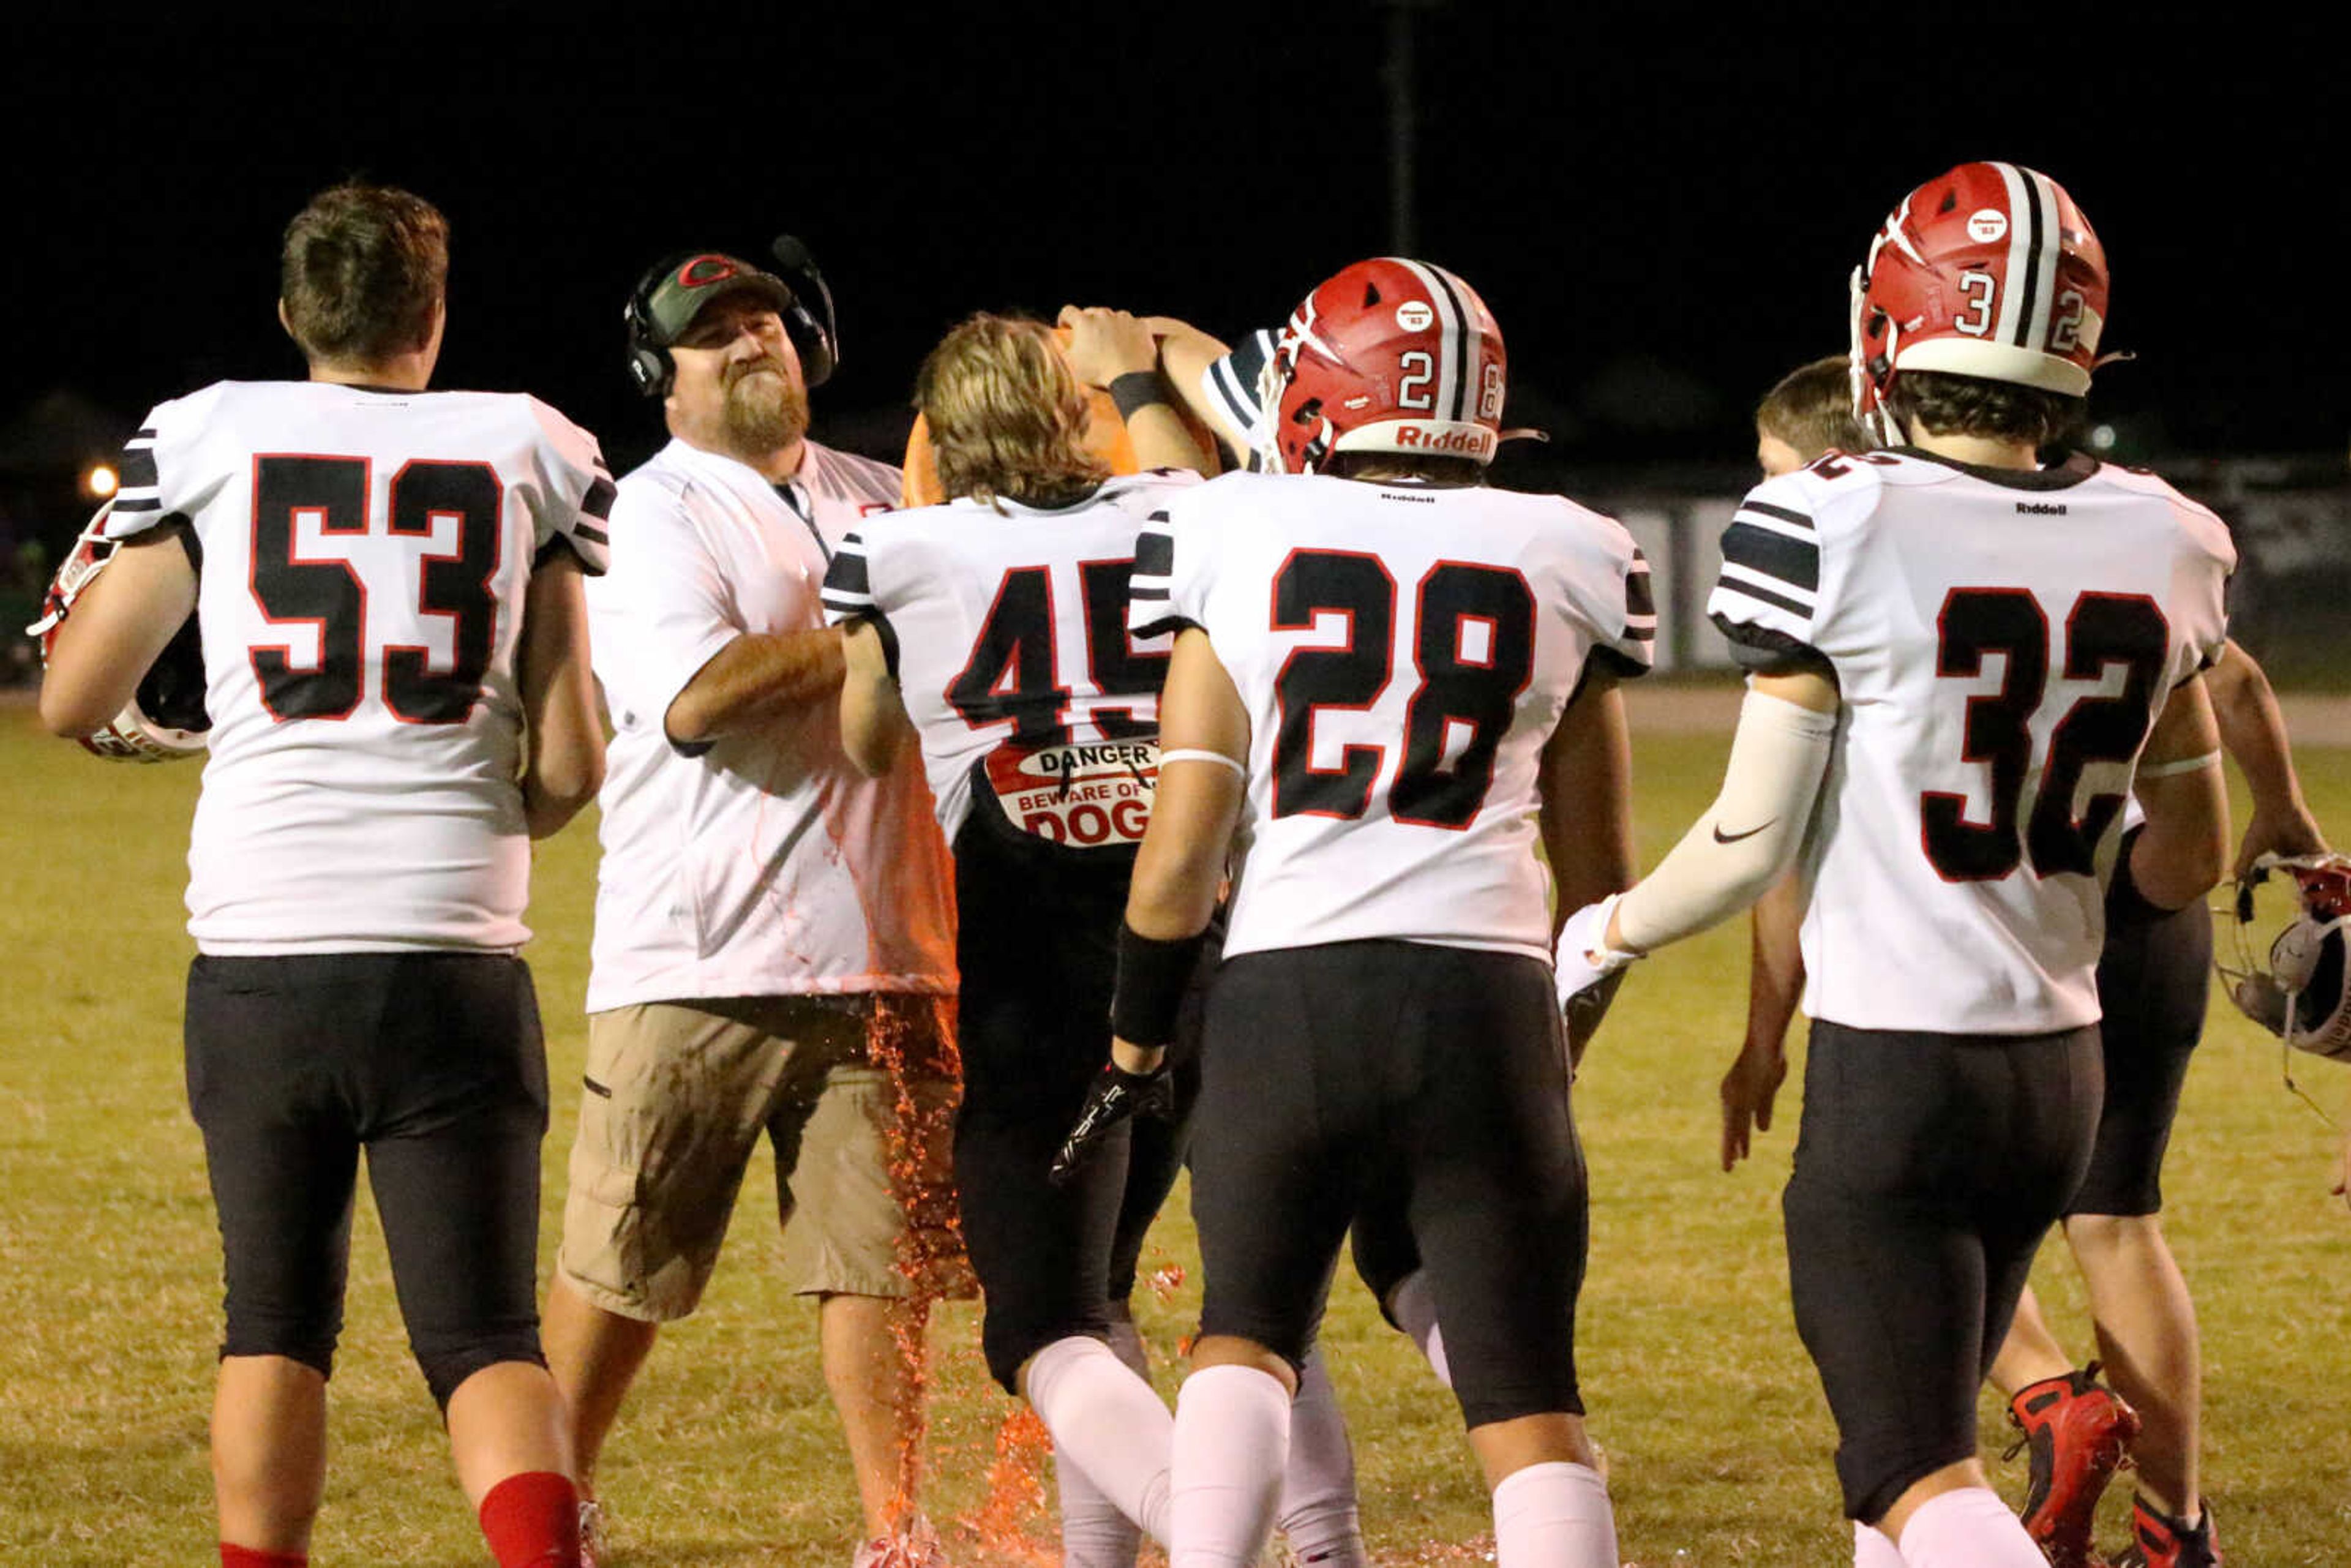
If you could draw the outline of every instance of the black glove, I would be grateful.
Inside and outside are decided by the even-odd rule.
[[[1052,1162],[1049,1177],[1055,1186],[1066,1185],[1092,1157],[1103,1141],[1119,1125],[1138,1113],[1165,1118],[1173,1113],[1173,1086],[1168,1066],[1164,1062],[1147,1073],[1132,1073],[1109,1061],[1091,1084],[1083,1106]]]

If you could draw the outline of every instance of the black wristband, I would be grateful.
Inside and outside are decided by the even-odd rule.
[[[1156,370],[1126,372],[1114,378],[1106,389],[1123,421],[1130,420],[1143,408],[1169,402],[1166,388]]]
[[[1181,939],[1165,940],[1145,937],[1123,921],[1118,941],[1117,977],[1110,1014],[1113,1034],[1140,1047],[1165,1047],[1174,1036],[1182,1000],[1191,982],[1205,940],[1205,932]]]
[[[2132,852],[2140,835],[2146,831],[2144,822],[2129,829],[2122,837],[2105,899],[2106,920],[2110,927],[2124,928],[2141,926],[2159,921],[2177,912],[2152,904],[2138,888],[2131,869]]]

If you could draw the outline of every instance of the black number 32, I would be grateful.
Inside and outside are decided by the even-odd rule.
[[[1930,790],[1921,793],[1922,841],[1929,862],[1947,881],[1999,881],[2027,862],[2039,876],[2093,873],[2095,848],[2124,805],[2121,793],[2094,794],[2077,819],[2073,803],[2085,765],[2098,761],[2127,761],[2135,758],[2151,723],[2150,696],[2168,653],[2168,622],[2155,601],[2143,596],[2089,592],[2078,596],[2066,620],[2064,678],[2098,681],[2110,664],[2126,670],[2120,695],[2078,699],[2054,727],[2032,812],[2020,831],[2021,800],[2032,758],[2032,722],[2042,706],[2050,672],[2051,632],[2047,615],[2034,595],[2022,588],[1960,588],[1949,591],[1938,618],[1938,676],[1980,678],[1987,654],[2002,656],[2000,689],[1967,700],[1961,758],[1989,768],[1990,821],[1969,821],[1964,793]]]

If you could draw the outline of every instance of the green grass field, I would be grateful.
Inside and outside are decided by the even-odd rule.
[[[183,851],[198,770],[105,766],[37,733],[27,707],[0,707],[0,774],[10,780],[0,858],[0,1565],[199,1563],[213,1551],[205,1427],[219,1302],[217,1240],[180,1071]],[[1793,1142],[1795,1082],[1756,1162],[1728,1177],[1715,1168],[1715,1087],[1743,1017],[1744,935],[1729,927],[1657,959],[1635,977],[1586,1065],[1576,1107],[1592,1169],[1593,1239],[1579,1354],[1594,1432],[1606,1449],[1626,1561],[1654,1568],[1848,1562],[1829,1465],[1832,1428],[1790,1319],[1777,1204]],[[2168,1172],[2168,1228],[2201,1307],[2208,1366],[2207,1481],[2232,1563],[2335,1564],[2351,1556],[2351,1216],[2325,1194],[2334,1134],[2282,1087],[2276,1042],[2220,1009],[2190,1079]],[[601,1479],[623,1565],[844,1564],[858,1528],[852,1491],[815,1355],[812,1307],[777,1290],[764,1153],[728,1256],[704,1311],[665,1337],[608,1452]],[[344,1344],[332,1390],[334,1457],[318,1561],[465,1565],[487,1561],[449,1470],[432,1404],[407,1357],[371,1214],[362,1204]],[[1359,1451],[1365,1525],[1383,1563],[1478,1561],[1487,1511],[1452,1405],[1352,1279],[1342,1279],[1325,1339]],[[983,1543],[974,1525],[991,1494],[997,1431],[1008,1405],[979,1369],[974,1309],[952,1305],[938,1315],[931,1507],[962,1564],[1052,1561],[1042,1490],[1004,1489],[995,1516],[1022,1521],[1034,1551]],[[550,1255],[578,1087],[595,842],[584,821],[540,852],[530,948],[554,1056],[555,1127],[546,1145],[545,1247]],[[1721,738],[1650,737],[1636,743],[1641,849],[1653,861],[1707,801],[1724,751]],[[1169,1275],[1139,1312],[1171,1393],[1199,1281],[1180,1193],[1145,1260]],[[2351,838],[2351,753],[2310,752],[2303,760],[2321,819]],[[2076,1354],[2088,1346],[2080,1289],[2058,1248],[2035,1280]],[[2346,1095],[2335,1069],[2308,1061],[2300,1076],[2331,1113]],[[1988,1396],[1983,1437],[1995,1458],[2007,1430]],[[2108,1499],[2105,1538],[2119,1541],[2126,1486]],[[1995,1469],[2011,1499],[2023,1488],[2022,1461]]]

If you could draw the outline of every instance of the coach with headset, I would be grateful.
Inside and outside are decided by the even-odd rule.
[[[782,276],[716,252],[674,255],[646,273],[627,302],[628,375],[663,411],[672,440],[618,484],[610,572],[590,601],[594,662],[614,727],[604,790],[585,1089],[544,1341],[569,1408],[583,1496],[623,1396],[662,1324],[692,1312],[713,1269],[750,1152],[763,1132],[776,1145],[785,1272],[794,1291],[818,1298],[824,1372],[842,1418],[867,1522],[855,1563],[925,1568],[937,1550],[917,1508],[922,1333],[930,1300],[968,1288],[955,1233],[948,1155],[955,1092],[950,1030],[955,977],[951,873],[915,758],[870,782],[841,754],[835,709],[843,668],[840,633],[825,628],[818,596],[833,548],[862,515],[889,507],[901,493],[899,470],[809,441],[807,393],[839,359],[830,297],[804,247],[787,238],[775,246]],[[587,1503],[592,1549],[602,1511]]]

